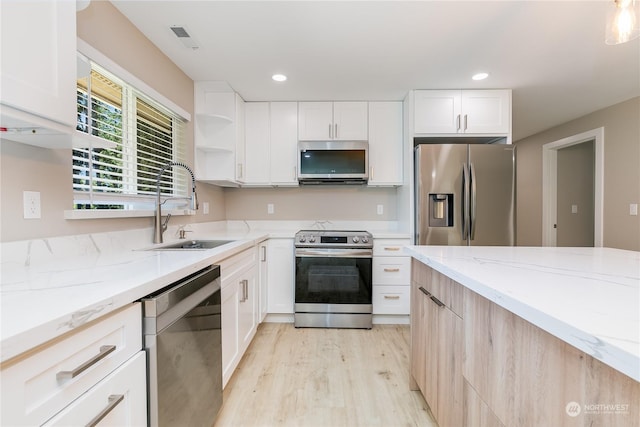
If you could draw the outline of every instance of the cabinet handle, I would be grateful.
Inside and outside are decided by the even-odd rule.
[[[446,305],[443,303],[434,296],[432,295],[431,294],[430,299],[440,307],[444,307]]]
[[[370,180],[374,181],[374,167],[370,167],[369,181]]]
[[[331,124],[327,125],[329,126],[329,138],[331,139],[333,138],[332,133],[332,126]]]
[[[248,280],[246,279],[244,279],[240,281],[240,285],[242,286],[242,294],[241,298],[239,302],[246,302],[248,299]]]
[[[400,270],[400,268],[384,268],[384,272],[399,272]]]
[[[456,130],[459,131],[461,127],[461,118],[460,114],[458,114],[456,120]]]
[[[98,354],[89,360],[78,366],[74,369],[70,371],[61,371],[56,374],[56,378],[58,381],[62,381],[74,378],[83,372],[87,369],[101,360],[116,349],[116,345],[106,345],[100,347],[100,350]]]
[[[243,179],[243,171],[242,164],[240,163],[238,163],[238,179]]]
[[[467,114],[465,114],[464,117],[464,129],[462,130],[466,131],[467,129]]]
[[[420,288],[419,286],[419,290],[424,294],[429,297],[432,295],[425,289],[425,288],[421,286]]]
[[[124,394],[118,395],[110,395],[108,398],[108,405],[98,414],[85,426],[89,427],[94,427],[104,418],[124,399]]]
[[[261,262],[266,262],[266,246],[261,246]]]
[[[334,135],[335,139],[338,139],[338,125],[337,123],[333,126],[335,126],[335,130]]]
[[[400,247],[385,247],[384,250],[387,251],[399,251],[400,249]]]
[[[400,296],[396,295],[395,296],[391,295],[386,295],[385,294],[384,299],[391,300],[399,300],[400,298]]]
[[[293,181],[296,181],[297,177],[297,167],[293,167]]]

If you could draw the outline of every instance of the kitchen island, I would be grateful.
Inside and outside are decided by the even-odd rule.
[[[411,246],[404,251],[414,258],[412,269],[412,374],[415,388],[420,388],[441,425],[502,425],[586,425],[636,425],[640,406],[640,253],[606,248],[582,248]],[[434,383],[440,386],[437,405],[429,401],[429,386]],[[441,398],[444,384],[450,384],[448,398]],[[430,371],[440,371],[440,378],[434,377]]]

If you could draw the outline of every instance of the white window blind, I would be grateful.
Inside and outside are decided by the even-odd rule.
[[[100,148],[73,149],[73,175],[74,209],[154,209],[157,174],[168,161],[184,162],[185,152],[185,120],[92,62],[90,75],[77,80],[77,129],[104,140]],[[174,206],[185,206],[191,177],[183,168],[168,168],[160,178],[160,191],[164,199],[171,198]]]

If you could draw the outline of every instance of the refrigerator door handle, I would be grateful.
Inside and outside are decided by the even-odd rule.
[[[476,206],[477,200],[476,178],[475,169],[473,163],[470,163],[469,170],[470,168],[471,181],[470,186],[471,190],[471,194],[470,213],[470,240],[475,240],[476,218]]]
[[[466,240],[469,233],[469,203],[470,195],[469,193],[470,189],[469,185],[470,183],[469,170],[465,162],[463,165],[462,185],[463,189],[462,206],[461,212],[462,226],[461,235],[462,233],[462,240]]]

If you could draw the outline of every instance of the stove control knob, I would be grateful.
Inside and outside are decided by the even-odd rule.
[[[357,243],[359,242],[359,238],[356,236],[355,235],[352,239],[353,243]]]
[[[314,243],[316,240],[315,236],[311,236],[309,239],[310,244],[311,243]]]
[[[299,242],[304,243],[306,241],[306,237],[303,235],[304,236],[300,236],[299,241]]]
[[[369,240],[368,239],[366,236],[363,236],[362,239],[362,243],[366,243],[364,244],[368,243]]]

